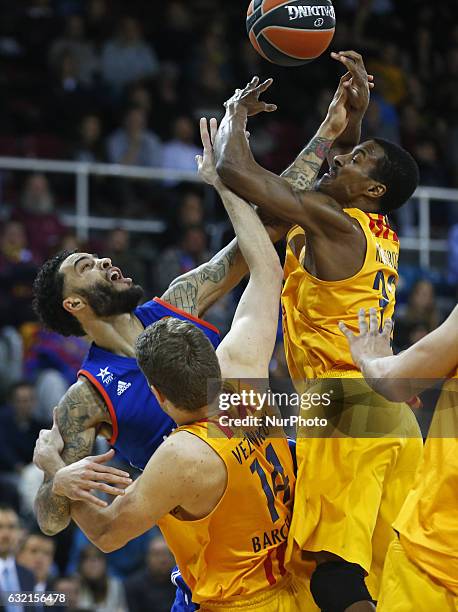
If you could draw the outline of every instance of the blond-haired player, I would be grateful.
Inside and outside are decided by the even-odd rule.
[[[391,321],[386,322],[384,332],[379,333],[376,312],[371,310],[369,327],[366,322],[365,312],[361,310],[359,322],[360,333],[357,337],[342,323],[341,328],[347,337],[355,364],[360,368],[368,383],[379,393],[394,401],[402,401],[410,396],[413,388],[418,392],[446,376],[426,441],[424,457],[413,487],[393,525],[399,536],[391,544],[386,558],[377,610],[384,612],[445,612],[458,610],[458,523],[457,519],[458,497],[458,305],[443,324],[404,352],[396,356],[391,356],[390,341]]]
[[[369,101],[368,77],[361,56],[351,50],[332,55],[347,68],[333,103],[339,109],[331,121],[326,117],[315,143],[315,167],[317,172],[327,154],[331,168],[313,188],[304,176],[311,163],[305,160],[280,178],[256,164],[243,135],[248,116],[276,108],[259,100],[259,95],[271,85],[271,79],[259,84],[257,77],[226,103],[226,113],[216,140],[217,169],[224,183],[239,195],[293,226],[287,237],[284,286],[282,296],[284,339],[289,372],[299,390],[314,384],[314,392],[335,392],[329,412],[322,406],[314,411],[329,419],[329,427],[322,432],[299,428],[297,442],[298,476],[294,509],[287,556],[293,558],[297,550],[309,555],[317,565],[310,584],[313,595],[321,610],[373,610],[387,548],[393,537],[391,526],[409,491],[423,449],[418,425],[407,404],[393,405],[371,391],[352,362],[350,352],[338,328],[340,318],[357,330],[357,308],[377,306],[379,320],[393,315],[400,241],[387,223],[385,214],[401,206],[418,186],[418,168],[412,157],[397,145],[375,137],[358,145],[362,117]]]
[[[201,610],[245,610],[289,612],[314,609],[303,580],[296,578],[285,569],[284,557],[291,516],[295,479],[292,456],[284,434],[272,431],[261,423],[247,426],[219,420],[221,415],[211,401],[218,397],[222,378],[268,379],[268,367],[275,343],[282,272],[278,256],[259,218],[249,205],[232,194],[226,194],[225,205],[239,240],[239,245],[250,271],[250,279],[238,305],[231,329],[216,351],[201,331],[188,322],[165,318],[149,327],[140,335],[136,345],[137,360],[163,410],[179,425],[153,455],[140,478],[105,510],[81,501],[71,504],[72,517],[92,542],[105,551],[116,550],[157,523],[173,553],[184,578]],[[67,474],[83,474],[89,459],[60,469],[53,480],[57,494],[71,496]],[[211,145],[204,120],[201,126],[206,158],[211,157]],[[243,412],[233,409],[232,416],[243,417]],[[207,159],[207,172],[215,172]],[[216,121],[211,121],[212,130],[216,131]],[[210,379],[214,386],[206,387]]]

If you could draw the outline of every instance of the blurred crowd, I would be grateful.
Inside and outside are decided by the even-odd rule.
[[[313,134],[324,116],[341,70],[327,55],[301,69],[283,69],[266,63],[253,51],[244,31],[245,2],[213,0],[169,0],[161,4],[139,0],[129,2],[128,12],[121,0],[1,0],[0,5],[0,155],[112,163],[195,173],[195,155],[201,150],[196,127],[200,116],[221,118],[223,101],[252,75],[275,77],[269,98],[280,107],[276,113],[258,117],[252,122],[250,143],[258,162],[277,173],[285,168]],[[74,379],[88,347],[82,338],[63,338],[39,327],[31,307],[32,283],[40,264],[59,249],[81,249],[111,257],[123,272],[145,288],[145,296],[161,295],[172,279],[206,261],[233,234],[211,189],[172,178],[156,182],[97,177],[90,181],[91,214],[120,219],[119,226],[107,231],[91,232],[88,242],[81,242],[65,219],[75,208],[74,179],[64,175],[0,171],[0,471],[0,567],[9,567],[17,584],[32,579],[36,589],[67,592],[71,610],[168,610],[173,593],[167,573],[173,562],[161,537],[155,531],[129,544],[129,553],[104,555],[92,547],[74,526],[52,540],[37,532],[33,517],[33,498],[41,477],[31,462],[38,430],[50,424],[52,409]],[[363,136],[378,135],[402,144],[414,155],[420,166],[422,186],[458,187],[458,30],[451,0],[434,5],[418,0],[341,0],[335,3],[338,25],[332,49],[355,49],[362,52],[377,81],[363,129]],[[404,349],[439,325],[456,301],[455,287],[458,283],[458,203],[442,202],[432,204],[432,236],[449,240],[448,256],[426,271],[402,254],[395,337],[396,350]],[[225,334],[241,291],[240,287],[210,310],[208,317]],[[418,212],[412,201],[393,220],[401,236],[417,236]],[[122,218],[159,219],[162,232],[135,235],[123,228]],[[288,378],[280,329],[271,368],[272,380]]]

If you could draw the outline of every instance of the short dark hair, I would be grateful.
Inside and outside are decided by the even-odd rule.
[[[221,380],[221,372],[216,353],[210,341],[198,327],[190,322],[171,317],[167,317],[148,327],[138,338],[136,344],[136,357],[139,365],[149,384],[154,386],[171,402],[177,407],[192,412],[197,410],[212,402],[219,391],[219,384],[211,384],[211,391],[207,391],[208,379]]]
[[[386,188],[386,192],[380,199],[380,212],[386,214],[401,207],[413,194],[419,183],[420,178],[418,165],[410,153],[394,143],[381,138],[372,139],[383,149],[384,155],[379,159],[375,169],[371,173],[371,177],[383,184]]]
[[[30,538],[35,537],[39,538],[48,542],[52,543],[54,552],[56,548],[56,541],[50,536],[46,535],[34,526],[31,530],[26,532],[20,540],[18,546],[17,552],[21,552],[24,550],[25,546]]]
[[[62,305],[63,300],[64,276],[60,271],[60,267],[67,257],[76,251],[61,251],[57,255],[46,261],[40,269],[34,282],[33,289],[33,308],[40,321],[45,327],[58,333],[64,336],[84,336],[85,333],[83,328],[75,317],[64,309]]]

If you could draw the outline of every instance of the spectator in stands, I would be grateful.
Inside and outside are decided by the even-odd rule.
[[[207,249],[207,238],[205,230],[202,226],[189,226],[184,231],[178,245],[174,247],[168,248],[161,254],[156,270],[156,289],[159,294],[163,293],[173,279],[185,273],[198,266],[208,259],[210,255]]]
[[[112,86],[113,90],[118,93],[127,83],[141,79],[152,78],[158,73],[159,65],[155,52],[150,45],[146,43],[142,36],[141,27],[138,21],[132,17],[124,17],[119,24],[118,35],[104,45],[101,62],[102,68],[102,74],[105,81]]]
[[[91,544],[82,550],[79,564],[80,590],[78,604],[79,608],[93,612],[125,612],[127,607],[124,588],[122,583],[118,578],[110,577],[107,573],[107,568],[106,557],[101,551]]]
[[[76,161],[95,162],[105,162],[105,150],[102,138],[102,123],[98,115],[90,114],[84,116],[80,121],[78,133],[78,140],[73,157]]]
[[[379,59],[370,61],[368,65],[371,71],[377,75],[378,82],[377,86],[383,98],[388,102],[392,104],[397,105],[404,100],[407,92],[406,75],[404,71],[404,55],[395,43],[389,42],[381,47]]]
[[[81,79],[77,60],[71,51],[65,50],[60,57],[51,84],[51,94],[48,98],[48,122],[49,129],[70,137],[76,120],[91,109],[96,102],[95,97],[95,92]]]
[[[27,232],[30,248],[42,260],[46,259],[56,248],[66,231],[55,211],[55,200],[48,181],[45,175],[41,173],[34,173],[27,177],[20,199],[20,208],[13,212],[13,217],[23,222]]]
[[[151,167],[160,167],[162,164],[162,146],[158,137],[152,132],[147,129],[147,118],[145,112],[142,108],[132,107],[126,112],[124,123],[124,127],[118,129],[111,135],[108,141],[108,158],[111,163]]]
[[[35,316],[31,308],[32,290],[32,284],[37,271],[36,259],[28,243],[24,226],[20,221],[11,220],[5,224],[0,235],[0,284],[1,288],[0,301],[0,328],[7,326],[18,327],[26,322],[35,320]]]
[[[35,442],[41,429],[47,426],[37,419],[34,414],[36,406],[36,395],[33,385],[26,381],[20,381],[13,385],[10,391],[8,404],[0,409],[0,471],[19,476],[23,468],[32,461]]]
[[[362,133],[362,141],[375,136],[386,139],[396,143],[400,143],[399,122],[395,107],[385,102],[380,98],[373,96],[369,105],[365,118]]]
[[[80,587],[80,578],[76,575],[70,575],[57,578],[54,582],[53,589],[54,593],[61,593],[65,595],[65,604],[60,606],[57,604],[52,608],[57,612],[82,612],[83,608],[79,607]]]
[[[404,321],[417,324],[423,323],[426,324],[428,333],[436,328],[439,324],[439,315],[436,300],[434,287],[431,281],[426,279],[421,279],[414,284],[409,297],[407,310],[404,317]]]
[[[201,151],[194,143],[195,134],[193,121],[188,117],[182,116],[175,119],[172,128],[172,139],[165,143],[163,147],[163,168],[169,169],[179,170],[196,173],[196,155],[200,155]],[[166,183],[171,186],[177,184],[176,180],[168,180]]]
[[[122,228],[118,228],[111,231],[108,235],[105,249],[103,251],[106,256],[111,258],[113,265],[119,267],[125,277],[131,277],[135,283],[145,287],[145,272],[144,267],[138,256],[130,245],[130,235],[128,231]]]
[[[102,125],[100,117],[94,114],[88,114],[81,119],[79,127],[79,139],[74,151],[73,158],[77,161],[91,162],[92,163],[105,161],[105,154],[104,145],[102,137]]]
[[[175,597],[175,589],[170,580],[170,571],[175,564],[172,556],[162,536],[157,534],[150,542],[146,559],[145,567],[128,578],[125,582],[126,593],[129,612],[143,612],[149,610],[156,612],[168,612]]]
[[[187,227],[203,225],[204,219],[204,209],[202,197],[197,191],[186,191],[183,196],[179,208],[177,218],[178,229],[181,231]]]
[[[58,67],[62,57],[66,53],[70,53],[76,62],[79,80],[86,85],[91,85],[95,74],[98,69],[98,59],[93,44],[86,37],[84,20],[80,15],[74,14],[67,17],[65,30],[62,37],[58,38],[51,46],[49,54],[50,65],[55,69]]]
[[[52,572],[55,550],[55,540],[42,534],[40,531],[27,533],[20,543],[16,558],[18,562],[33,573],[36,583],[35,592],[53,591],[53,577]]]
[[[17,563],[14,556],[15,554],[20,532],[19,527],[19,518],[16,512],[12,507],[2,504],[0,507],[0,591],[10,592],[21,591],[33,591],[35,584],[33,573],[24,567]],[[7,612],[23,612],[27,609],[20,604],[12,606],[7,601],[3,602],[3,609]]]
[[[433,330],[439,325],[440,320],[438,308],[436,302],[434,286],[428,279],[420,279],[415,283],[410,292],[407,307],[404,312],[399,313],[396,319],[396,327],[394,339],[397,347],[401,349],[407,348]]]
[[[97,50],[100,51],[103,43],[110,35],[113,29],[113,13],[108,9],[107,0],[89,0],[85,3],[86,15],[85,13],[88,37],[94,44]]]

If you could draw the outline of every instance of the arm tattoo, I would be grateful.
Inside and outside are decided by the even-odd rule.
[[[219,297],[232,289],[241,279],[247,271],[247,267],[241,255],[236,238],[231,243],[218,252],[210,261],[174,280],[162,297],[164,301],[194,316],[199,316]]]
[[[98,423],[109,420],[104,402],[96,390],[85,380],[78,380],[66,393],[58,405],[57,418],[59,429],[65,443],[62,458],[67,465],[88,456],[92,449],[95,439],[96,432],[95,427]],[[45,479],[38,492],[35,502],[35,509],[40,528],[49,535],[54,535],[66,527],[70,521],[70,501],[66,498],[56,495],[52,492],[53,478],[49,475],[45,475]]]
[[[308,190],[312,188],[322,164],[333,144],[333,140],[321,137],[314,137],[302,151],[290,167],[285,170],[282,175],[291,185],[294,189],[299,191]]]

